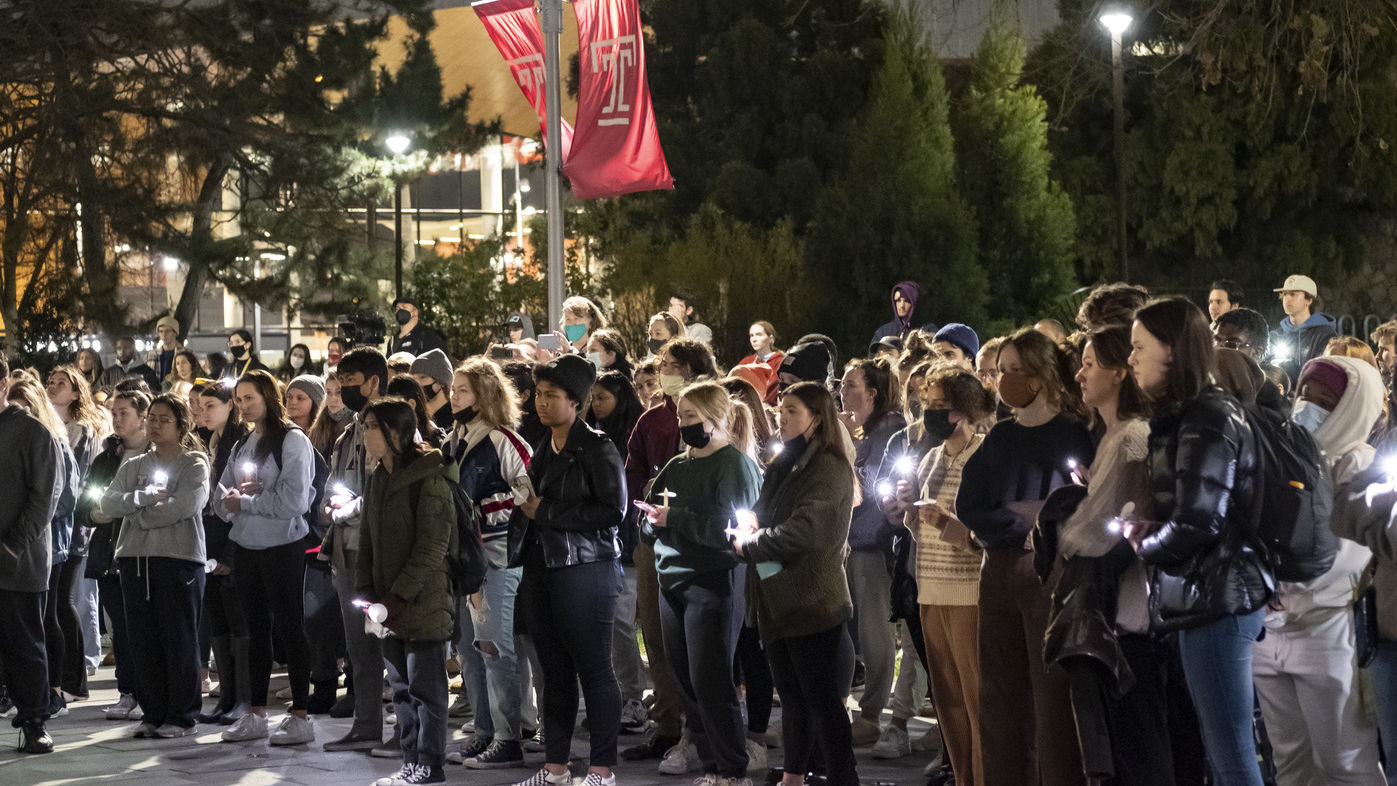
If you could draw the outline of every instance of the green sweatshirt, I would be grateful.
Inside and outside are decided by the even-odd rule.
[[[664,506],[666,491],[672,493],[666,527],[653,527],[646,521],[642,528],[647,539],[653,542],[660,585],[668,591],[679,587],[701,574],[726,571],[739,563],[724,531],[735,524],[734,510],[751,508],[756,502],[761,486],[761,470],[755,462],[733,446],[729,445],[704,458],[693,458],[687,450],[671,459],[652,482],[649,502],[658,507]]]

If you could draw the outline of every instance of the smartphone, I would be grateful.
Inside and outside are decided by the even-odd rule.
[[[561,338],[554,334],[545,334],[537,337],[539,348],[554,352],[563,350],[563,342]]]
[[[507,361],[514,359],[514,351],[508,347],[498,347],[491,348],[489,357],[493,360],[503,360]]]

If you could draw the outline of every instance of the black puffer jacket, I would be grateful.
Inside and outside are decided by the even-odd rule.
[[[1149,441],[1153,519],[1163,525],[1142,544],[1139,554],[1151,570],[1150,608],[1152,627],[1164,631],[1196,627],[1225,616],[1245,614],[1263,607],[1271,595],[1275,583],[1257,548],[1250,515],[1256,478],[1256,441],[1238,402],[1213,385],[1192,400],[1153,417]]]
[[[539,444],[529,467],[529,477],[540,503],[534,519],[528,519],[518,507],[511,518],[508,542],[509,563],[511,567],[523,565],[525,549],[535,542],[541,543],[545,565],[550,569],[620,558],[621,552],[618,531],[629,505],[624,469],[619,453],[610,438],[577,419],[560,454],[553,451],[551,436],[546,436]]]
[[[95,457],[89,469],[85,488],[75,521],[86,527],[92,527],[88,544],[88,557],[85,567],[85,578],[95,579],[110,575],[115,576],[117,567],[114,554],[115,544],[119,535],[122,520],[118,518],[107,524],[97,524],[90,519],[94,498],[88,491],[93,490],[104,491],[111,482],[124,458],[125,454],[121,439],[111,434],[103,443],[101,452]]]

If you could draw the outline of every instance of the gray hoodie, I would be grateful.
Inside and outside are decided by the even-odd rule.
[[[255,457],[261,434],[253,432],[243,444],[234,449],[219,481],[221,486],[231,489],[247,480],[244,464],[252,462],[253,473],[262,486],[261,493],[243,497],[239,513],[228,510],[219,490],[216,495],[213,512],[231,523],[230,539],[244,548],[258,550],[289,544],[301,539],[310,531],[304,516],[312,504],[314,475],[313,448],[305,433],[293,428],[283,439],[281,467],[270,453],[258,462]]]
[[[154,450],[149,450],[124,462],[99,502],[100,512],[123,521],[115,550],[116,558],[149,557],[164,557],[204,563],[206,556],[202,511],[208,499],[210,469],[207,457],[201,452],[184,452],[170,463],[159,459]],[[165,473],[168,495],[152,494],[150,489],[157,481],[157,473]]]

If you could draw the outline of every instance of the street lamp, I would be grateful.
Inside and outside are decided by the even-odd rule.
[[[403,297],[403,289],[402,200],[402,182],[396,170],[393,174],[394,190],[394,229],[395,251],[395,298]],[[385,145],[394,156],[401,156],[411,149],[411,139],[403,132],[392,132],[385,140]]]
[[[1117,249],[1121,281],[1129,281],[1129,269],[1127,251],[1125,165],[1124,160],[1124,129],[1122,37],[1134,21],[1132,15],[1123,10],[1115,9],[1100,14],[1099,21],[1111,35],[1112,61],[1113,128],[1117,207]]]

